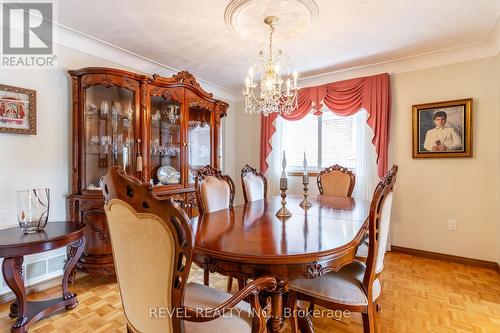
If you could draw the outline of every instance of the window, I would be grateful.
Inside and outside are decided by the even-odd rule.
[[[307,156],[308,168],[319,170],[337,163],[350,169],[356,169],[355,125],[354,116],[347,117],[337,116],[326,108],[321,116],[315,116],[311,113],[301,120],[297,121],[284,121],[282,127],[283,148],[285,149],[287,157],[287,165],[290,171],[298,171],[303,169],[303,155],[305,150]]]

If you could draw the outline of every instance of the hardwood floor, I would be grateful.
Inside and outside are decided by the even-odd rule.
[[[447,333],[500,333],[500,274],[492,270],[395,253],[388,253],[385,262],[385,269],[381,277],[383,288],[381,299],[382,311],[378,314],[380,333],[420,333],[424,332]],[[86,277],[77,281],[72,288],[78,295],[80,303],[77,308],[69,312],[63,311],[39,322],[28,332],[32,333],[53,332],[83,333],[88,332],[126,332],[124,317],[121,308],[121,301],[116,282],[108,278],[92,278]],[[317,333],[347,333],[362,332],[360,315],[352,314],[352,317],[338,321],[328,318],[314,318],[314,322]],[[8,317],[8,304],[0,304],[0,333],[9,333],[13,320]],[[60,294],[60,288],[52,288],[43,292],[32,295],[30,299],[42,299]],[[224,290],[226,282],[225,277],[211,274],[211,285]],[[190,279],[201,283],[203,279],[203,270],[193,269]],[[289,332],[287,322],[283,332]]]

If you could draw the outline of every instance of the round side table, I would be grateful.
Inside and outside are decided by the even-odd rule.
[[[68,290],[68,283],[77,262],[83,251],[85,243],[83,232],[85,225],[67,221],[65,222],[49,222],[43,231],[24,235],[19,227],[14,227],[0,230],[0,257],[4,258],[2,265],[2,271],[5,282],[14,293],[17,299],[11,306],[9,316],[17,319],[10,332],[25,333],[30,325],[51,313],[62,308],[71,309],[75,308],[78,302],[76,295]],[[65,246],[69,247],[69,258],[65,265],[62,283],[62,297],[41,301],[27,301],[22,268],[24,256],[56,249]]]

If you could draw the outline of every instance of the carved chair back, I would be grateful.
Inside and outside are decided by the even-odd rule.
[[[208,165],[198,171],[195,178],[195,194],[200,214],[207,213],[227,208],[233,207],[235,192],[235,187],[234,183],[230,177],[226,175],[222,175],[221,171]]]
[[[261,200],[267,198],[267,181],[264,175],[255,169],[246,164],[241,171],[241,180],[243,192],[245,203],[252,201]]]
[[[336,196],[350,197],[353,191],[355,183],[355,177],[354,173],[346,168],[336,164],[323,170],[318,174],[317,178],[317,182],[320,194]]]
[[[370,208],[369,218],[369,235],[368,258],[367,256],[365,275],[363,281],[364,289],[368,296],[372,295],[372,290],[373,282],[382,271],[388,238],[389,227],[393,196],[393,189],[396,182],[398,169],[398,165],[394,165],[391,169],[380,181],[376,188],[375,188]]]
[[[184,211],[170,199],[159,198],[152,191],[152,187],[127,174],[113,166],[101,180],[100,184],[105,200],[105,210],[110,234],[117,277],[129,331],[140,332],[184,332],[184,323],[176,316],[164,316],[160,319],[151,318],[151,309],[158,311],[167,309],[181,309],[184,291],[191,265],[193,241],[188,217]]]

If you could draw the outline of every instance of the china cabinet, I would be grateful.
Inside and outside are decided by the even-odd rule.
[[[212,94],[204,91],[190,73],[183,71],[169,78],[156,75],[148,76],[116,69],[92,67],[69,71],[72,81],[73,132],[72,193],[69,198],[71,220],[85,223],[88,227],[85,232],[87,241],[84,252],[77,265],[79,269],[91,274],[101,275],[114,274],[114,270],[110,239],[103,208],[104,202],[98,180],[113,166],[118,165],[129,174],[152,184],[156,195],[170,197],[180,204],[189,216],[196,216],[198,212],[194,195],[194,176],[199,168],[208,165],[220,168],[221,118],[226,115],[228,104],[213,98]]]

